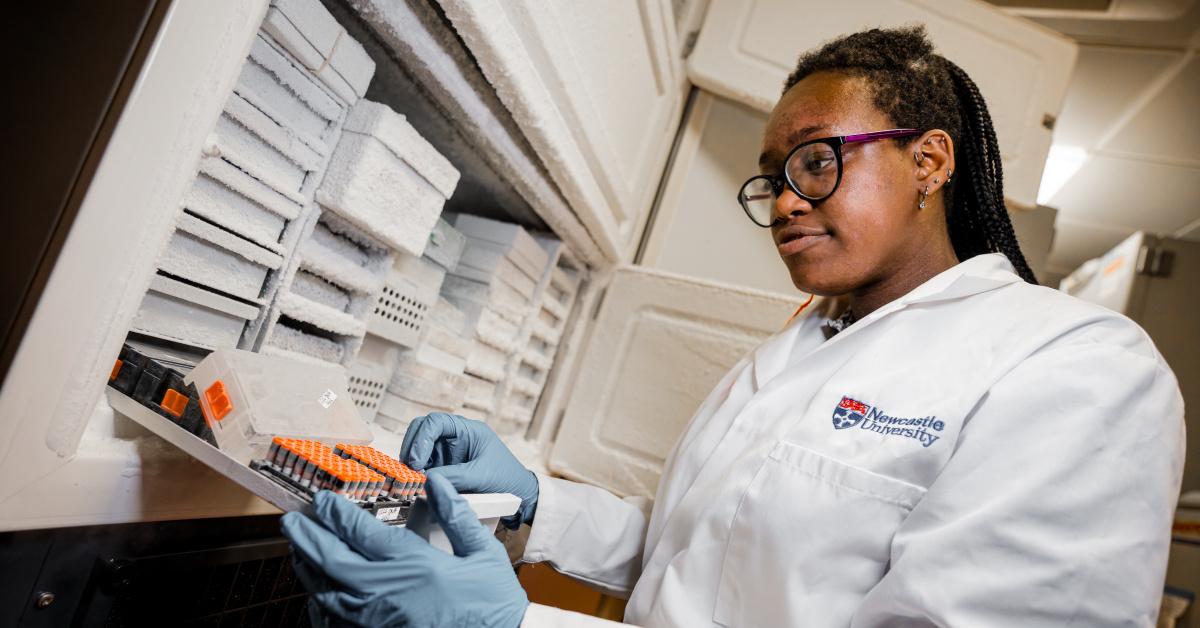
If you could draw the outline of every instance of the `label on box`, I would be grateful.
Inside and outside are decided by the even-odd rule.
[[[395,507],[391,508],[381,508],[376,511],[376,519],[387,522],[396,520],[399,518],[401,509],[400,507]]]
[[[331,390],[327,389],[325,392],[317,401],[322,407],[328,409],[329,407],[338,396]]]

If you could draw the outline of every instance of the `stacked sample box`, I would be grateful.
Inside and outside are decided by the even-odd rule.
[[[347,116],[343,131],[317,194],[312,226],[305,234],[255,345],[263,351],[353,366],[369,328],[396,344],[404,344],[402,330],[422,314],[418,293],[399,294],[397,277],[420,277],[424,250],[446,199],[457,184],[458,172],[398,114],[382,104],[360,99]],[[359,390],[378,388],[377,371],[372,378],[359,370]],[[428,302],[437,291],[436,286],[424,290]],[[419,281],[441,283],[434,276]]]
[[[401,433],[414,418],[436,411],[461,413],[465,392],[464,369],[473,344],[461,336],[465,323],[465,316],[446,300],[439,297],[438,292],[447,272],[454,269],[462,252],[465,238],[444,221],[439,221],[425,254],[419,261],[424,269],[420,272],[405,272],[405,276],[417,281],[423,276],[431,277],[436,270],[437,288],[431,294],[424,289],[434,285],[427,280],[422,286],[421,295],[431,297],[423,311],[419,329],[409,337],[416,339],[400,352],[375,420],[383,427]]]
[[[552,254],[520,226],[459,213],[447,217],[466,237],[466,247],[457,267],[446,279],[442,291],[443,296],[466,315],[466,335],[473,339],[474,345],[465,370],[468,375],[465,405],[477,413],[477,417],[496,423],[500,418],[505,383],[512,360],[523,352],[530,320],[538,308],[540,295]]]
[[[374,73],[375,65],[359,42],[348,36],[345,30],[318,0],[273,0],[261,27],[311,71],[332,91],[351,103],[364,95]]]
[[[273,303],[256,349],[265,353],[311,359],[348,366],[354,362],[367,327],[366,320],[383,286],[385,276],[394,258],[394,251],[366,232],[332,212],[319,209],[314,215],[312,227],[298,247],[290,274]]]
[[[499,411],[501,420],[496,431],[506,434],[521,432],[528,426],[545,385],[577,294],[583,271],[582,267],[561,256],[561,244],[556,240],[538,238],[539,242],[551,252],[556,264],[550,268],[539,296],[539,306],[528,321],[520,339],[522,350],[510,361],[500,393]]]
[[[314,222],[312,200],[331,158],[350,107],[369,84],[375,66],[350,36],[340,35],[338,62],[353,78],[360,91],[331,89],[330,82],[273,37],[267,21],[256,38],[234,88],[207,142],[195,181],[182,202],[183,209],[173,234],[158,258],[158,272],[142,302],[131,330],[140,334],[205,349],[227,346],[253,348],[273,302],[287,276],[298,241]],[[316,0],[287,3],[271,10],[278,21],[289,11],[305,16],[297,21],[310,31],[309,22],[334,19]]]

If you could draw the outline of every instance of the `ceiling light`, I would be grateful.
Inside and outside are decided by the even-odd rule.
[[[1084,148],[1062,145],[1052,145],[1049,150],[1037,195],[1037,204],[1046,206],[1062,188],[1080,169],[1089,158],[1088,152]]]

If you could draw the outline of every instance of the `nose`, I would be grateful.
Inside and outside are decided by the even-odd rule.
[[[786,221],[795,216],[810,213],[813,208],[811,204],[794,193],[786,184],[783,191],[776,199],[774,207],[776,219]]]

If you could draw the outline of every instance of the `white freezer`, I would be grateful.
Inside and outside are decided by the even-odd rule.
[[[530,337],[559,346],[552,360],[530,356],[527,378],[544,387],[526,428],[506,437],[527,463],[629,494],[652,494],[662,458],[711,383],[746,350],[783,325],[803,296],[762,267],[778,262],[732,200],[738,183],[755,171],[754,162],[704,160],[705,145],[734,127],[678,128],[694,84],[704,86],[691,106],[717,92],[760,111],[771,106],[770,90],[742,86],[749,77],[777,92],[795,49],[877,21],[878,2],[827,14],[819,2],[750,2],[592,1],[570,6],[536,0],[438,0],[456,35],[430,8],[380,0],[345,0],[333,12],[348,30],[371,28],[374,38],[360,37],[380,76],[409,75],[443,114],[441,121],[410,115],[419,132],[452,136],[442,151],[473,181],[505,181],[502,192],[520,200],[507,213],[521,223],[548,227],[563,243],[561,262],[581,277],[574,309],[543,306],[544,322],[527,330]],[[0,530],[271,512],[272,507],[227,482],[199,482],[194,462],[118,418],[97,430],[105,378],[134,318],[204,156],[220,151],[222,113],[268,9],[268,0],[180,0],[171,5],[62,250],[0,396]],[[993,115],[1013,144],[1014,201],[1036,189],[1048,133],[1043,123],[1057,114],[1075,50],[1062,38],[973,0],[932,3],[896,1],[888,10],[889,19],[928,16],[937,42],[952,55],[969,48],[982,31],[1002,33],[987,40],[995,65],[982,64],[967,50],[962,60],[986,92],[997,93],[1029,67],[1039,68],[1036,81],[1022,81],[1020,93],[994,99]],[[709,223],[727,238],[707,267],[679,262],[696,223]],[[748,39],[771,54],[723,65],[711,63],[726,45]],[[685,203],[692,167],[716,173],[713,195]],[[778,34],[761,15],[803,19],[812,42]],[[260,210],[243,221],[262,242],[273,242],[278,220]],[[294,177],[287,202],[311,202],[316,182]],[[396,80],[365,96],[372,100],[404,99]],[[758,143],[751,123],[736,129],[740,152]],[[695,363],[695,346],[707,357],[700,372],[655,365]],[[962,31],[936,26],[935,20],[968,22]],[[175,494],[168,487],[204,487]],[[277,179],[290,172],[280,160]]]
[[[1200,243],[1137,232],[1099,258],[1089,261],[1063,280],[1060,289],[1082,299],[1093,302],[1128,316],[1145,330],[1176,375],[1184,398],[1188,453],[1184,474],[1182,491],[1200,491],[1200,346],[1200,328],[1196,314],[1200,308]]]

